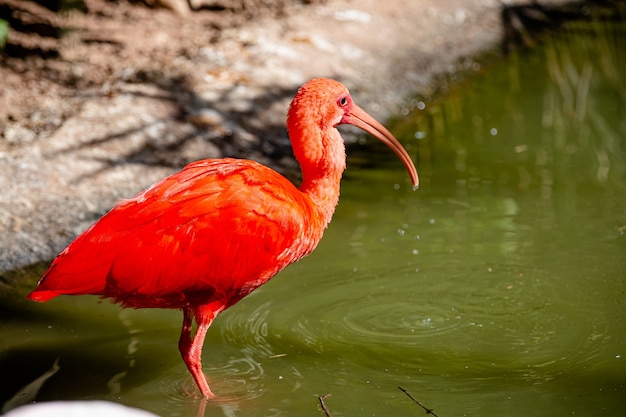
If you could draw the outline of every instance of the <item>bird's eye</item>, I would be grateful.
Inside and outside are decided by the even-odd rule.
[[[338,101],[339,106],[343,107],[347,105],[348,103],[348,98],[346,96],[342,96]]]

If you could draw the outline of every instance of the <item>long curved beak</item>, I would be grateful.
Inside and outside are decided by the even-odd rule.
[[[417,171],[410,157],[407,152],[396,138],[381,124],[354,103],[349,114],[344,115],[341,123],[347,123],[358,127],[374,136],[391,148],[401,160],[407,169],[413,184],[413,189],[419,188],[419,179]]]

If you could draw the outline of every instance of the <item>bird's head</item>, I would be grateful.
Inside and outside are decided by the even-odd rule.
[[[288,113],[287,124],[296,157],[302,165],[309,163],[315,165],[328,159],[337,158],[335,148],[339,147],[343,150],[343,142],[336,128],[339,124],[351,124],[369,133],[390,147],[401,160],[409,172],[414,188],[419,185],[418,175],[414,164],[406,151],[395,137],[381,124],[355,104],[347,88],[342,84],[334,80],[322,78],[317,78],[309,81],[301,87],[292,102]],[[343,151],[341,156],[345,167],[345,151]]]

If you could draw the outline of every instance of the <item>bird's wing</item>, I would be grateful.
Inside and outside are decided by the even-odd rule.
[[[185,302],[194,302],[196,298],[240,298],[264,282],[288,264],[297,260],[311,251],[321,236],[324,225],[317,225],[306,196],[300,192],[286,179],[270,169],[252,161],[226,159],[200,161],[189,165],[182,171],[163,180],[131,199],[122,202],[84,232],[55,259],[31,297],[43,301],[60,294],[95,294],[111,297],[130,306],[144,307],[151,303],[176,307]]]

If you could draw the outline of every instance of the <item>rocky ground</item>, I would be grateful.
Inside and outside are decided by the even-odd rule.
[[[380,120],[409,107],[411,94],[431,95],[448,73],[479,70],[484,50],[501,50],[505,31],[522,21],[503,12],[515,6],[504,0],[401,0],[253,1],[193,2],[196,11],[150,7],[139,1],[86,0],[84,8],[56,13],[28,0],[0,0],[0,13],[16,15],[32,27],[52,28],[39,34],[12,29],[0,66],[0,236],[0,288],[16,270],[53,257],[74,237],[122,197],[128,197],[193,160],[212,157],[233,156],[256,159],[289,174],[297,172],[284,127],[285,110],[297,87],[310,78],[320,76],[337,78],[350,87],[357,102]],[[542,0],[531,3],[554,7],[567,3],[560,0]]]

